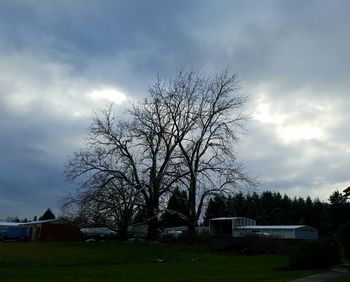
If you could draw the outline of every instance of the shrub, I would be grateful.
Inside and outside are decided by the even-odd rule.
[[[276,238],[265,237],[257,235],[250,235],[245,237],[233,238],[229,243],[224,246],[224,251],[250,255],[265,254],[276,254],[283,255],[288,254],[290,249],[296,244],[295,240],[282,239]]]
[[[341,225],[337,231],[336,235],[342,247],[343,252],[344,256],[348,259],[350,259],[350,225],[349,223],[347,224]]]
[[[293,268],[298,268],[296,269],[305,268],[314,268],[327,267],[339,262],[340,254],[337,250],[337,246],[335,241],[330,239],[320,240],[304,241],[300,243],[290,252],[289,259],[289,265]]]
[[[330,263],[331,264],[333,265],[338,264],[340,263],[341,255],[341,247],[339,243],[336,239],[337,238],[329,237],[325,237],[327,238],[320,239],[320,241],[325,247],[327,252],[327,256]]]

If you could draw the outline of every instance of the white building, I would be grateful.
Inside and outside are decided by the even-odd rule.
[[[292,239],[318,239],[318,230],[309,226],[305,225],[256,225],[256,221],[249,218],[241,217],[224,217],[222,218],[216,218],[210,219],[209,224],[209,231],[211,236],[222,236],[239,237],[243,237],[249,235],[258,235],[275,238]]]

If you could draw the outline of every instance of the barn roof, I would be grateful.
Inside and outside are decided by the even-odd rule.
[[[218,218],[214,218],[210,219],[210,221],[214,221],[227,220],[241,219],[245,218],[243,219],[248,219],[252,220],[250,218],[244,217],[220,217]]]
[[[38,224],[49,223],[55,221],[57,221],[57,219],[51,219],[47,220],[40,220],[34,221],[23,223],[19,223],[19,225],[31,225]]]
[[[254,225],[248,225],[250,226],[244,226],[236,227],[237,229],[241,229],[260,230],[272,230],[270,229],[278,230],[282,229],[287,230],[300,229],[300,228],[313,230],[316,231],[318,230],[316,229],[306,225],[258,225],[252,226]]]
[[[0,222],[0,226],[19,226],[20,224],[21,223],[15,222]]]
[[[34,225],[38,224],[49,223],[55,221],[57,221],[57,219],[51,219],[49,220],[40,220],[28,222],[24,223],[25,222],[1,222],[0,220],[0,226],[19,226]]]

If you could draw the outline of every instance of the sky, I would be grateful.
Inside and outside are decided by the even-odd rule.
[[[78,0],[71,1],[61,0],[44,1],[36,0],[1,0],[0,5],[0,218],[15,216],[31,218],[35,215],[41,216],[48,207],[59,215],[58,199],[71,192],[80,184],[66,181],[63,174],[64,167],[70,155],[81,148],[93,113],[101,110],[111,101],[115,102],[117,112],[123,113],[132,102],[147,96],[147,89],[158,75],[172,78],[181,67],[196,67],[209,76],[228,68],[240,76],[240,94],[249,97],[244,110],[251,117],[236,149],[240,159],[251,174],[257,176],[259,183],[258,191],[273,190],[291,196],[309,196],[326,201],[331,193],[337,189],[342,190],[350,185],[350,115],[348,110],[350,106],[350,1],[289,0],[283,1],[258,0],[226,1],[222,0],[138,1]]]

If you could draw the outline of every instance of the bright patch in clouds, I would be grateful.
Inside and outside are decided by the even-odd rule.
[[[121,104],[123,102],[127,100],[127,96],[123,93],[116,89],[110,88],[106,89],[103,89],[93,90],[90,94],[89,96],[94,100],[98,100],[102,99],[107,100],[111,102],[113,102],[117,104]]]
[[[258,100],[257,98],[257,103],[253,117],[255,119],[262,123],[269,123],[277,125],[283,124],[286,118],[286,116],[277,112],[276,110],[273,110],[271,105],[266,99],[264,94],[260,94],[260,98]]]
[[[322,136],[322,130],[318,127],[307,124],[302,124],[298,125],[294,125],[283,127],[278,130],[279,132],[278,134],[281,139],[286,142],[292,142],[301,140],[305,140],[320,139]]]
[[[332,102],[326,100],[322,101],[319,100],[301,99],[298,94],[299,99],[285,102],[274,99],[264,91],[259,93],[256,99],[252,116],[258,122],[273,129],[277,137],[284,143],[291,143],[300,141],[315,140],[324,140],[327,136],[327,130],[336,122],[337,118]],[[307,97],[307,93],[302,92],[302,96]]]

